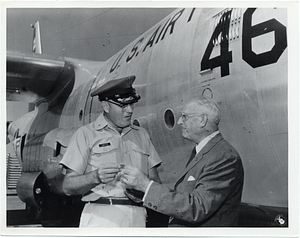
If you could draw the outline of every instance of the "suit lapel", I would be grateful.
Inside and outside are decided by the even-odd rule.
[[[181,183],[184,178],[184,177],[188,171],[189,171],[202,159],[203,155],[210,151],[221,139],[223,139],[222,135],[219,133],[208,142],[191,161],[183,170],[183,171],[174,186],[175,189],[179,183]]]

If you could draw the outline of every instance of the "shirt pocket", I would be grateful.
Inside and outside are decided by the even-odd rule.
[[[118,144],[112,139],[106,139],[104,140],[102,139],[98,141],[91,147],[90,159],[89,164],[91,166],[91,170],[93,170],[97,168],[102,164],[109,163],[117,163],[117,154]]]
[[[130,155],[130,160],[132,165],[138,168],[144,172],[147,176],[149,171],[148,164],[149,153],[148,153],[141,148],[141,147],[130,141],[127,141],[128,151],[127,153]]]

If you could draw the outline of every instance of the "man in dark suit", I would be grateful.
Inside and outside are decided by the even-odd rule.
[[[221,113],[216,103],[211,99],[203,97],[199,97],[190,101],[184,108],[181,116],[178,122],[182,127],[182,137],[197,143],[186,166],[172,189],[150,180],[146,175],[137,168],[130,166],[126,166],[122,171],[122,181],[129,191],[133,189],[144,192],[142,200],[144,206],[153,210],[170,216],[169,226],[198,227],[228,227],[237,226],[243,186],[244,174],[241,158],[238,153],[222,136],[219,131],[218,127],[221,117]]]

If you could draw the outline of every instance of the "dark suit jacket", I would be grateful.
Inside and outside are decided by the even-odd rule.
[[[169,223],[169,226],[222,227],[237,226],[239,210],[241,199],[243,185],[244,173],[242,163],[239,155],[233,147],[218,134],[206,144],[204,148],[200,151],[184,170],[178,180],[174,185],[174,189],[170,189],[165,186],[154,182],[151,186],[144,200],[144,206],[175,218]]]

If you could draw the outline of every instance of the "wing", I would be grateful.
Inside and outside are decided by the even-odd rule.
[[[72,65],[66,63],[63,59],[64,58],[56,59],[50,56],[38,54],[23,54],[12,52],[7,52],[7,101],[20,101],[33,102],[37,99],[43,97],[47,97],[51,93],[53,93],[53,89],[59,79],[63,76],[69,78],[74,78],[74,70]]]

